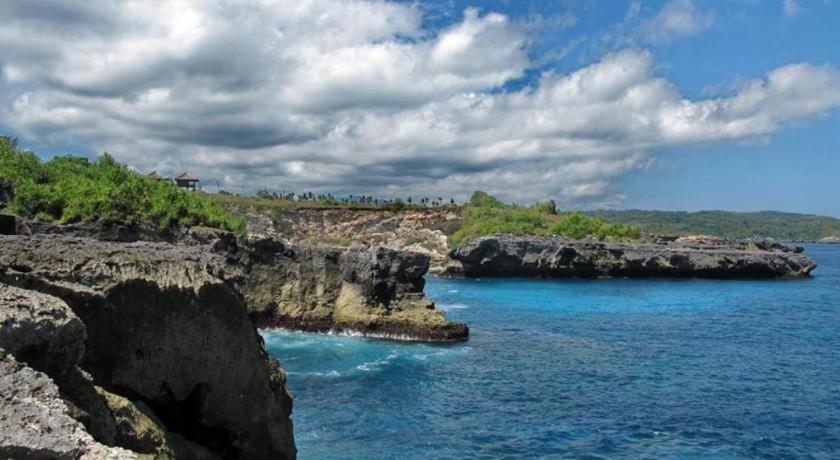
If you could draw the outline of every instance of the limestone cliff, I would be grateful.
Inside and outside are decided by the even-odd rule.
[[[258,325],[265,327],[280,326],[298,330],[325,332],[330,331],[397,339],[432,341],[464,340],[469,330],[465,325],[448,321],[423,294],[424,276],[428,271],[430,257],[428,253],[394,249],[375,243],[356,242],[347,246],[309,239],[292,239],[254,234],[247,238],[212,229],[192,228],[176,228],[154,231],[133,226],[93,222],[58,225],[27,221],[11,217],[4,226],[0,213],[0,233],[21,233],[29,235],[73,235],[107,241],[130,242],[141,240],[166,241],[194,251],[215,254],[214,262],[225,279],[245,297],[247,307]]]
[[[184,458],[294,458],[295,450],[290,417],[292,400],[285,389],[285,377],[277,363],[266,355],[241,296],[224,277],[227,269],[220,256],[191,247],[142,242],[126,244],[55,235],[28,236],[0,236],[0,282],[55,296],[47,303],[40,301],[21,302],[13,299],[38,298],[4,286],[2,301],[2,345],[18,360],[51,377],[72,414],[99,443],[143,453]],[[75,458],[92,442],[84,438],[68,458]],[[7,360],[7,375],[21,375],[19,366]],[[14,449],[23,442],[13,439],[5,443]],[[44,394],[45,401],[53,400],[55,391]],[[66,421],[67,433],[79,431]],[[62,300],[69,308],[55,308]],[[51,305],[50,309],[37,309],[37,305]]]
[[[430,258],[424,254],[394,250],[379,246],[358,244],[348,248],[321,244],[288,244],[272,238],[240,239],[222,237],[213,244],[214,251],[225,256],[229,269],[227,276],[244,296],[256,324],[263,327],[279,327],[318,332],[339,332],[394,339],[432,341],[464,340],[469,333],[466,325],[446,320],[443,312],[435,309],[433,302],[425,298],[423,291]]]
[[[55,381],[69,382],[74,380],[84,351],[85,327],[64,302],[54,297],[0,284],[0,403],[0,458],[115,459],[137,459],[137,453],[105,445],[90,434],[81,420],[79,405],[68,401]]]
[[[321,208],[276,208],[227,204],[232,211],[244,217],[250,234],[278,238],[287,241],[315,243],[320,242],[347,246],[353,243],[364,243],[386,247],[390,249],[424,253],[429,256],[432,266],[440,266],[445,263],[448,246],[447,238],[460,224],[460,210],[456,208],[408,209],[398,211],[385,209]]]
[[[508,235],[499,235],[477,239],[452,251],[450,256],[461,263],[462,274],[469,277],[498,276],[539,277],[597,277],[604,276],[639,277],[761,278],[793,278],[807,276],[817,265],[801,253],[801,248],[793,248],[774,242],[735,242],[707,237],[669,238],[638,243],[619,243],[588,240],[570,240],[560,237],[519,237]]]

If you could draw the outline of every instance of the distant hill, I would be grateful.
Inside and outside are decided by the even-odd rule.
[[[630,210],[589,211],[588,214],[599,216],[609,221],[619,222],[636,226],[644,233],[683,235],[697,233],[716,235],[731,238],[769,237],[782,240],[815,241],[825,238],[840,237],[840,219],[825,216],[768,211],[754,212],[703,211],[697,212]]]

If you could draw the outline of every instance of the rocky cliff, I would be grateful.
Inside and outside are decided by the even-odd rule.
[[[294,458],[295,452],[290,415],[292,401],[285,388],[283,371],[267,355],[249,317],[243,298],[225,278],[227,267],[218,255],[184,246],[143,242],[126,244],[55,235],[28,236],[0,236],[0,283],[21,288],[3,286],[0,307],[2,314],[2,347],[11,355],[3,355],[3,422],[11,425],[1,431],[0,454],[36,458],[107,458],[96,451],[104,446],[123,447],[116,454],[136,453],[184,458]],[[38,424],[38,417],[57,426]]]
[[[501,276],[524,277],[691,277],[727,279],[732,278],[793,278],[807,276],[817,265],[801,253],[801,248],[793,248],[774,242],[736,242],[705,237],[694,238],[664,239],[639,243],[619,243],[584,240],[570,240],[559,237],[516,237],[508,234],[477,239],[452,251],[449,255],[461,264],[462,274],[469,277]]]
[[[460,224],[460,211],[455,208],[389,210],[385,209],[321,208],[291,208],[238,205],[227,203],[228,207],[235,213],[244,217],[250,234],[278,238],[287,241],[315,243],[319,242],[348,246],[355,242],[382,246],[390,249],[424,253],[429,256],[432,266],[441,266],[445,261],[448,248],[447,238]]]
[[[424,276],[429,266],[429,256],[361,243],[346,247],[311,242],[296,245],[273,238],[244,238],[228,233],[196,228],[153,232],[129,226],[88,223],[61,226],[35,223],[0,214],[0,288],[0,395],[5,403],[0,412],[0,457],[47,458],[136,458],[142,456],[189,458],[292,458],[296,455],[290,417],[292,401],[285,388],[285,377],[277,362],[267,356],[253,324],[323,332],[330,331],[400,339],[442,341],[466,339],[468,327],[448,321],[423,294]]]
[[[430,256],[422,252],[392,249],[375,243],[355,242],[347,246],[306,239],[281,239],[278,235],[264,236],[257,234],[244,238],[225,232],[201,228],[152,230],[119,224],[85,223],[58,225],[27,221],[8,216],[5,223],[0,213],[0,234],[7,233],[70,235],[114,242],[132,242],[140,240],[166,241],[194,251],[214,254],[225,279],[242,295],[253,320],[259,327],[278,327],[317,332],[335,332],[404,340],[441,341],[464,340],[469,332],[465,325],[448,321],[423,294],[424,276],[429,268]]]
[[[375,337],[406,340],[439,341],[464,340],[468,334],[468,329],[464,324],[447,321],[443,312],[435,309],[434,303],[424,297],[424,277],[429,267],[429,257],[425,254],[394,250],[374,245],[358,244],[348,247],[319,244],[288,244],[273,238],[252,238],[246,240],[224,236],[211,236],[213,252],[224,256],[228,269],[226,276],[244,296],[255,323],[261,327],[283,327],[305,331],[346,333]]]
[[[94,439],[80,420],[78,405],[68,402],[56,384],[56,380],[64,382],[66,387],[74,387],[82,375],[77,366],[84,354],[85,327],[66,304],[57,298],[0,284],[0,393],[0,458],[47,458],[132,459],[137,457],[136,452],[107,446]]]

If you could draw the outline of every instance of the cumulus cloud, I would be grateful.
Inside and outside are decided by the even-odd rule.
[[[840,105],[840,73],[836,68],[793,63],[746,82],[728,95],[698,100],[685,99],[671,82],[656,75],[652,55],[636,47],[604,55],[599,61],[569,73],[544,71],[534,83],[512,92],[504,86],[535,67],[529,56],[528,27],[497,13],[467,9],[457,21],[442,30],[426,30],[422,10],[411,5],[369,0],[256,0],[216,3],[193,0],[96,2],[38,0],[0,3],[1,87],[8,88],[0,122],[36,142],[86,144],[96,151],[106,150],[141,171],[156,169],[173,174],[187,168],[205,179],[205,184],[239,192],[263,188],[376,194],[380,196],[431,195],[462,198],[480,188],[523,203],[551,197],[570,206],[615,203],[623,197],[613,186],[613,177],[649,167],[658,148],[767,135],[787,121],[819,113]],[[668,35],[694,33],[711,23],[688,1],[674,1],[649,21]]]
[[[655,42],[668,41],[681,36],[694,35],[710,27],[713,22],[712,13],[697,6],[693,0],[671,0],[654,16],[643,22],[640,27],[640,32],[647,41]],[[638,15],[639,5],[638,3],[631,7],[627,14]]]

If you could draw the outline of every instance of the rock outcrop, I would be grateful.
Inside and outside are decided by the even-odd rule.
[[[42,372],[37,371],[0,350],[0,459],[58,459],[63,460],[78,459],[99,460],[138,459],[138,454],[124,449],[106,446],[96,441],[79,421],[72,417],[70,408],[52,379]]]
[[[395,250],[373,245],[355,245],[348,248],[328,245],[289,244],[270,238],[245,240],[221,237],[213,245],[214,251],[225,256],[229,270],[226,275],[244,296],[256,324],[261,327],[279,327],[316,332],[334,332],[403,340],[438,341],[465,340],[469,330],[464,324],[447,321],[443,312],[434,308],[434,303],[423,296],[424,278],[429,266],[429,257],[424,254]]]
[[[0,236],[0,282],[27,289],[4,288],[0,308],[3,313],[2,342],[20,361],[52,378],[71,413],[98,442],[147,454],[185,458],[294,458],[295,452],[290,415],[292,401],[285,388],[285,377],[277,362],[267,356],[240,294],[225,277],[229,268],[219,255],[193,247],[143,242],[125,244],[56,235]],[[8,373],[34,379],[27,370],[20,374],[16,365],[8,364]],[[77,339],[86,335],[82,355]],[[45,400],[51,400],[55,394],[51,389]],[[17,393],[10,398],[27,398]],[[69,308],[62,312],[62,300]]]
[[[357,243],[383,246],[390,249],[424,253],[429,256],[432,266],[440,266],[445,263],[448,246],[447,236],[457,229],[461,222],[460,209],[454,208],[418,209],[414,208],[401,210],[350,208],[288,208],[266,207],[226,204],[232,211],[245,218],[249,234],[280,239],[287,242],[314,243],[325,243],[348,246]]]
[[[63,301],[53,296],[0,284],[0,348],[36,369],[51,375],[60,375],[80,362],[84,353],[84,342],[86,338],[85,326]]]
[[[111,242],[129,242],[150,241],[176,243],[182,250],[214,255],[212,260],[217,272],[243,295],[252,318],[259,327],[280,327],[315,332],[333,332],[402,340],[431,341],[465,340],[469,329],[463,324],[446,321],[443,311],[435,310],[434,303],[423,297],[424,277],[429,268],[430,257],[427,253],[393,249],[377,243],[356,243],[346,246],[314,241],[310,239],[290,240],[274,236],[239,237],[230,233],[206,228],[173,228],[155,231],[138,227],[94,222],[60,225],[23,220],[11,216],[15,223],[9,225],[17,233],[33,236],[44,235],[69,235]]]
[[[77,366],[83,356],[86,333],[82,323],[63,301],[48,295],[0,284],[0,402],[0,458],[89,458],[136,459],[136,453],[124,449],[109,447],[94,439],[82,421],[80,405],[68,400],[67,394],[61,391],[57,382],[73,382],[79,371]]]
[[[726,279],[735,278],[793,278],[807,276],[817,265],[802,253],[801,248],[793,248],[771,241],[734,242],[700,238],[691,238],[656,242],[620,243],[583,240],[570,240],[560,237],[519,237],[508,235],[500,235],[477,239],[450,252],[450,256],[461,263],[464,276],[471,277],[501,276],[558,278],[565,277],[690,277]]]

